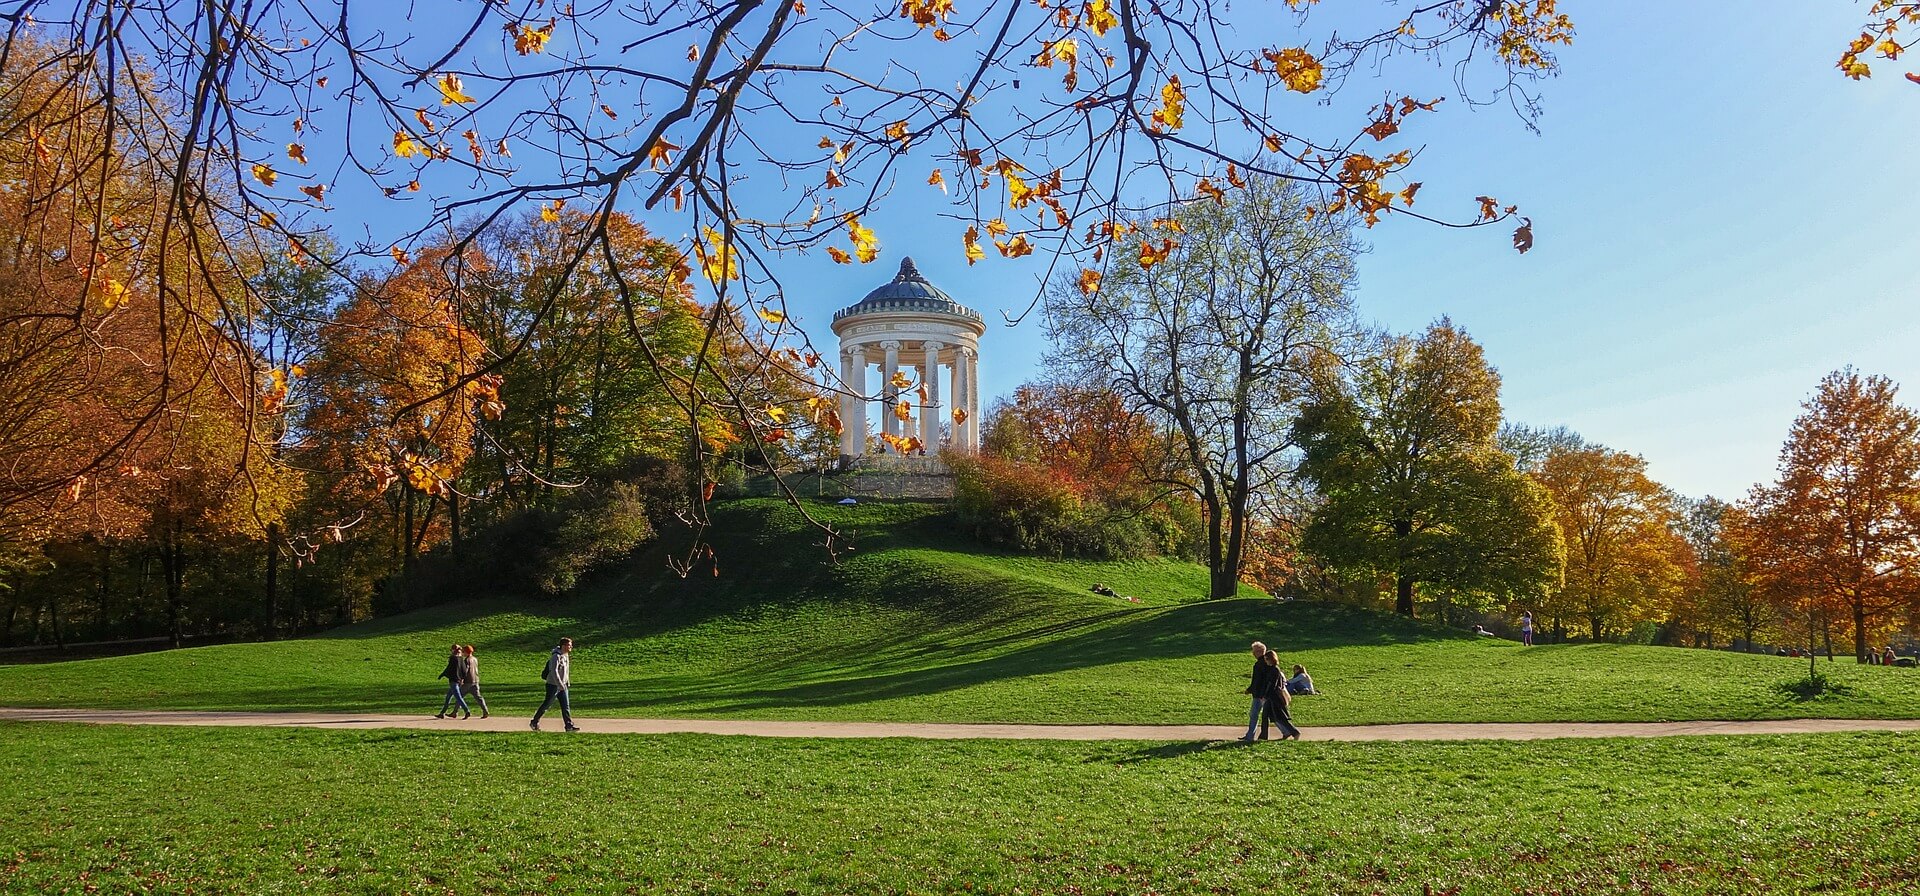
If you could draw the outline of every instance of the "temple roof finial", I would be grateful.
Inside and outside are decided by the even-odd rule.
[[[911,257],[903,257],[899,271],[896,276],[895,281],[917,280],[924,281],[925,279],[918,270]]]

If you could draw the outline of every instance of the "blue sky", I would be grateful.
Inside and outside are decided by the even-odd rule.
[[[1910,203],[1920,154],[1920,88],[1898,77],[1913,66],[1878,65],[1876,79],[1855,83],[1839,76],[1832,63],[1858,26],[1860,7],[1836,0],[1746,3],[1736,20],[1723,4],[1568,1],[1579,37],[1561,56],[1563,73],[1542,86],[1546,111],[1536,136],[1502,105],[1475,109],[1453,101],[1411,130],[1428,143],[1419,161],[1422,208],[1465,210],[1480,192],[1519,204],[1534,222],[1538,245],[1524,257],[1511,251],[1508,226],[1458,232],[1402,219],[1368,230],[1356,300],[1363,315],[1397,331],[1417,330],[1443,313],[1475,335],[1503,375],[1507,417],[1535,425],[1567,425],[1592,440],[1646,457],[1655,478],[1685,494],[1735,497],[1770,475],[1789,424],[1822,375],[1846,364],[1911,385],[1907,400],[1920,402],[1920,216]],[[960,227],[929,223],[905,190],[889,214],[872,218],[886,252],[877,263],[852,269],[797,259],[788,302],[802,323],[827,341],[830,313],[891,276],[901,254],[911,254],[930,279],[990,318],[1023,309],[1033,294],[1038,267],[991,259],[969,269],[957,251]],[[1038,372],[1045,336],[1037,319],[990,329],[982,346],[982,396],[1001,395]],[[1375,98],[1382,88],[1356,78],[1346,91]]]
[[[1424,149],[1416,165],[1422,211],[1468,218],[1480,193],[1518,204],[1534,223],[1537,247],[1524,257],[1511,250],[1508,225],[1463,231],[1394,218],[1363,234],[1372,249],[1361,263],[1356,302],[1363,316],[1395,331],[1412,331],[1445,314],[1478,338],[1503,376],[1507,417],[1530,425],[1567,425],[1592,440],[1646,457],[1654,477],[1684,494],[1735,497],[1771,475],[1780,444],[1797,409],[1825,373],[1848,364],[1913,386],[1908,400],[1920,402],[1919,216],[1910,203],[1920,164],[1920,88],[1898,76],[1920,65],[1878,62],[1875,80],[1848,82],[1833,67],[1865,8],[1847,0],[1760,0],[1736,5],[1625,0],[1562,0],[1579,29],[1575,44],[1561,51],[1562,74],[1541,85],[1546,112],[1534,134],[1505,106],[1469,107],[1440,70],[1421,60],[1398,60],[1381,80],[1357,75],[1325,110],[1299,98],[1297,114],[1317,136],[1359,128],[1361,112],[1388,90],[1449,98],[1437,114],[1416,116],[1402,133]],[[1047,345],[1037,314],[1012,327],[997,322],[1029,307],[1042,269],[1039,258],[964,264],[960,224],[939,193],[904,171],[884,209],[865,220],[880,236],[883,256],[872,265],[834,266],[819,251],[778,261],[790,313],[819,343],[831,345],[830,314],[891,277],[903,255],[912,255],[931,280],[990,319],[981,359],[983,406],[1039,373]],[[394,205],[354,200],[344,181],[329,220],[348,240],[394,226]],[[641,215],[660,236],[689,242],[684,217]],[[1247,44],[1292,45],[1301,39],[1289,22],[1275,34],[1244,31]],[[785,201],[778,180],[760,177],[741,188],[775,204]],[[910,51],[927,44],[923,36],[865,52]],[[1271,2],[1239,5],[1249,19],[1270,14]],[[1314,15],[1343,14],[1330,2]]]

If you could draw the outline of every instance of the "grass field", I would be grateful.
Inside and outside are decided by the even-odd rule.
[[[1090,563],[995,555],[956,535],[941,508],[922,504],[814,505],[810,509],[860,534],[856,551],[833,568],[794,510],[775,501],[753,500],[722,506],[716,539],[723,575],[682,580],[666,574],[660,555],[645,555],[565,601],[498,600],[455,603],[295,641],[230,645],[99,660],[0,668],[0,705],[319,710],[433,711],[439,704],[438,672],[450,641],[479,645],[486,691],[497,710],[523,713],[538,701],[544,651],[564,633],[579,641],[574,670],[576,706],[583,715],[720,716],[802,719],[1174,723],[1231,722],[1240,713],[1249,640],[1261,638],[1310,669],[1329,696],[1298,701],[1295,716],[1307,725],[1431,721],[1666,720],[1800,717],[1920,717],[1920,671],[1822,663],[1852,694],[1818,701],[1796,700],[1779,686],[1805,674],[1802,661],[1705,651],[1599,645],[1522,648],[1377,614],[1258,597],[1206,603],[1204,570],[1179,562]],[[1143,599],[1133,605],[1088,592],[1095,581]]]
[[[0,723],[0,892],[13,893],[1077,893],[1426,893],[1701,893],[1912,892],[1920,883],[1920,811],[1909,797],[1920,782],[1912,735],[1860,735],[1436,744],[1186,744],[760,740],[708,737],[452,735],[436,733],[114,728]]]

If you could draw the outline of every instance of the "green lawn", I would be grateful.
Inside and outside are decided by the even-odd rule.
[[[583,715],[727,716],[802,719],[1174,723],[1230,722],[1240,715],[1249,641],[1260,637],[1309,668],[1328,695],[1296,703],[1296,718],[1309,725],[1429,721],[1655,720],[1800,717],[1920,717],[1920,671],[1821,663],[1854,693],[1813,703],[1792,699],[1778,686],[1805,674],[1803,661],[1705,651],[1601,645],[1525,648],[1353,609],[1252,598],[1207,603],[1203,569],[1174,561],[1099,563],[1042,560],[987,552],[956,534],[942,509],[926,504],[811,505],[812,510],[860,534],[855,551],[834,567],[793,509],[771,500],[725,504],[717,514],[721,577],[674,578],[658,554],[645,555],[566,601],[499,598],[446,605],[298,641],[233,645],[70,663],[0,667],[0,705],[432,712],[440,703],[436,676],[452,640],[479,645],[487,693],[496,708],[520,713],[538,701],[544,651],[564,633],[580,642],[574,668],[576,705]],[[1143,599],[1136,605],[1091,594],[1095,581]]]
[[[1700,893],[1913,892],[1920,863],[1920,765],[1913,736],[1888,734],[1435,744],[1191,744],[869,741],[149,728],[0,724],[0,892],[13,893],[1044,893],[1425,893]]]

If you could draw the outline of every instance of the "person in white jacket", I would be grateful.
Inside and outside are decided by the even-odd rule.
[[[546,681],[546,698],[530,722],[530,728],[537,731],[541,717],[557,699],[562,713],[566,731],[571,732],[581,730],[572,723],[568,690],[570,683],[570,654],[574,644],[570,638],[562,638],[558,646],[554,648],[541,676]]]

